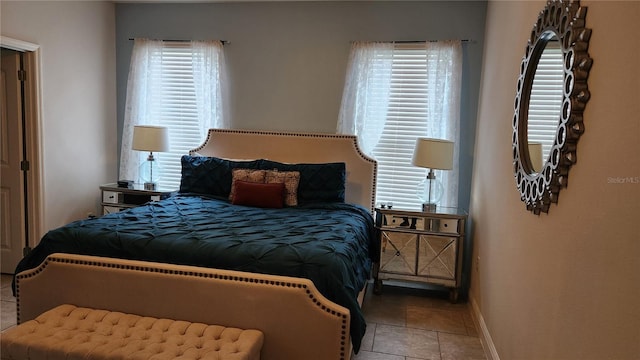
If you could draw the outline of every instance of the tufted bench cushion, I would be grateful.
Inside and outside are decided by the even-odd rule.
[[[57,307],[42,314],[35,319],[19,325],[2,333],[1,340],[1,359],[45,359],[49,360],[64,359],[151,359],[155,360],[174,359],[183,359],[250,360],[259,359],[263,341],[263,333],[257,330],[245,330],[220,326],[166,319],[160,319],[116,312],[78,307],[66,304]]]

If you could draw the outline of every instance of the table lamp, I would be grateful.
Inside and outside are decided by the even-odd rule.
[[[422,206],[423,212],[436,212],[436,206],[443,194],[443,185],[436,180],[434,169],[449,170],[453,168],[453,159],[454,143],[446,140],[427,138],[418,138],[416,144],[412,161],[412,165],[429,169],[427,177],[419,184],[418,193],[424,202]],[[423,196],[426,191],[427,196]]]
[[[144,190],[156,190],[157,185],[157,181],[159,177],[159,167],[156,162],[152,152],[163,152],[169,150],[169,137],[167,127],[158,126],[136,125],[134,127],[132,149],[142,151],[150,151],[146,161],[141,164],[140,171],[140,176],[144,183]]]

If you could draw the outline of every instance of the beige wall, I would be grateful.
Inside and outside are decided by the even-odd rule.
[[[478,308],[500,359],[638,359],[640,354],[640,172],[640,42],[637,37],[640,32],[640,1],[583,1],[582,5],[588,7],[587,26],[593,29],[589,52],[595,61],[588,80],[592,96],[584,115],[586,131],[578,143],[578,163],[570,170],[568,188],[561,191],[558,205],[552,205],[548,214],[536,216],[528,212],[519,197],[512,174],[511,125],[517,77],[527,38],[545,1],[490,1],[488,8],[483,71],[470,214],[473,219],[474,260],[481,259],[473,266],[471,300]],[[628,178],[618,184],[610,178]]]
[[[116,180],[116,112],[115,69],[115,5],[107,2],[61,2],[1,1],[1,35],[39,45],[41,54],[43,172],[44,192],[43,196],[44,206],[43,231],[56,227],[99,211],[99,184]]]

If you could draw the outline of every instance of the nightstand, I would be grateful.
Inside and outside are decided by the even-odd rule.
[[[462,260],[465,224],[467,217],[466,213],[457,209],[440,207],[436,212],[411,211],[393,208],[376,208],[375,220],[379,235],[380,261],[374,269],[374,293],[378,294],[382,292],[383,280],[396,280],[434,284],[449,288],[451,302],[457,302],[459,289],[461,284]]]
[[[142,184],[134,184],[130,187],[126,188],[122,187],[118,187],[117,183],[103,184],[100,187],[102,198],[102,203],[101,201],[103,215],[116,212],[122,211],[122,210],[139,206],[150,201],[158,201],[168,197],[172,191],[158,190],[145,190]]]

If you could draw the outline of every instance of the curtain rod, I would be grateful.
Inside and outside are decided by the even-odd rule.
[[[183,42],[198,41],[196,40],[178,39],[149,39],[152,40],[158,40],[168,42]],[[223,45],[229,44],[231,42],[224,40],[220,40]],[[129,41],[131,41],[135,40],[135,38],[129,38]]]
[[[436,42],[445,41],[449,41],[447,40],[399,40],[397,41],[380,41],[378,42],[385,43],[393,43],[402,44],[417,43]],[[470,43],[475,41],[471,39],[462,39],[458,41],[460,41],[464,43],[468,42]],[[355,41],[350,41],[353,42],[357,42]]]
[[[449,41],[447,40],[402,40],[398,41],[391,41],[389,42],[396,43],[419,43],[430,42]],[[458,41],[465,42],[473,42],[473,40],[469,39],[461,39]]]

